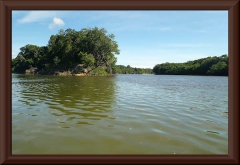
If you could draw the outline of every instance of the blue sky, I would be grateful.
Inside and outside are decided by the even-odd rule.
[[[114,34],[120,50],[120,55],[117,55],[118,60],[117,64],[122,65],[129,65],[133,67],[152,68],[157,64],[168,62],[184,62],[210,56],[219,56],[224,54],[228,54],[228,11],[165,11],[12,11],[12,58],[16,57],[20,50],[19,49],[27,44],[31,44],[41,46],[46,46],[51,35],[57,34],[60,29],[64,29],[71,28],[77,30],[84,28],[92,28],[96,26],[100,28],[105,28],[109,34]]]

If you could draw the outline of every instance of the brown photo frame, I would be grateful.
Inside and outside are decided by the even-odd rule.
[[[1,0],[0,3],[0,164],[121,164],[125,163],[130,164],[239,164],[239,79],[239,44],[239,12],[240,4],[239,0],[57,0]],[[229,61],[228,92],[228,154],[224,155],[11,155],[11,88],[11,40],[12,36],[11,31],[11,20],[12,10],[228,10],[228,51]]]

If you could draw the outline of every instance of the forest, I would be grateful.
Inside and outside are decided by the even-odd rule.
[[[196,60],[190,61],[183,63],[173,63],[165,62],[167,63],[158,64],[154,66],[153,71],[156,75],[204,75],[223,76],[228,76],[228,57],[225,53],[224,55],[217,57],[218,56],[203,58]]]
[[[122,65],[116,65],[114,68],[114,72],[112,73],[117,74],[153,74],[153,70],[150,68],[140,68],[132,67],[129,65],[126,66]]]
[[[65,75],[85,76],[83,75],[99,75],[103,76],[115,74],[145,74],[168,75],[203,75],[228,76],[228,56],[225,54],[221,56],[208,57],[182,63],[170,63],[168,62],[156,65],[152,68],[139,68],[121,65],[116,65],[117,60],[116,55],[120,54],[117,43],[114,39],[114,34],[108,34],[105,28],[100,29],[96,27],[94,28],[85,28],[78,31],[73,29],[59,30],[58,34],[51,36],[46,46],[40,46],[28,44],[23,47],[21,47],[17,57],[12,60],[12,73],[44,74]]]
[[[40,46],[29,44],[25,46],[20,48],[20,51],[16,58],[12,60],[12,73],[24,73],[28,72],[34,74],[57,74],[63,72],[70,75],[74,74],[97,75],[109,75],[113,73],[113,69],[117,61],[116,55],[120,53],[117,42],[113,40],[115,36],[112,34],[107,34],[107,30],[96,28],[85,28],[79,31],[73,29],[61,30],[55,35],[51,35],[47,45],[39,47]]]

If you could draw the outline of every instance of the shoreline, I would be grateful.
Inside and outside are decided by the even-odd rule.
[[[102,76],[102,77],[104,76],[109,77],[107,76],[120,75],[149,75],[164,76],[204,76],[211,77],[209,76],[218,77],[227,77],[229,76],[221,75],[180,75],[164,74],[128,74],[118,73],[106,75],[88,74],[80,73],[74,74],[62,72],[57,72],[57,75],[56,73],[52,74],[41,74],[37,73],[33,74],[25,73],[16,73],[12,72],[12,74],[30,75],[43,75],[58,76],[69,76],[84,77],[89,77]]]

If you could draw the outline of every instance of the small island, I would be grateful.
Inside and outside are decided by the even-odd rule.
[[[79,31],[73,30],[75,29],[60,30],[58,34],[51,36],[48,42],[47,46],[27,45],[20,48],[20,52],[16,58],[12,60],[12,72],[15,73],[38,74],[57,75],[89,76],[88,75],[94,76],[95,75],[111,75],[115,66],[117,60],[118,59],[114,56],[119,54],[118,44],[114,39],[115,36],[112,34],[107,34],[107,30],[96,28],[85,28]]]

